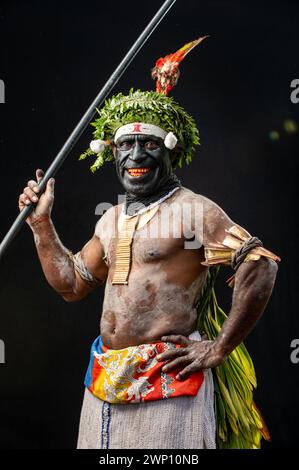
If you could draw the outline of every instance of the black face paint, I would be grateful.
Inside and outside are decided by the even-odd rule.
[[[125,135],[119,138],[116,147],[116,152],[115,156],[117,173],[120,181],[124,188],[128,193],[140,196],[142,195],[147,196],[153,193],[168,180],[172,172],[172,167],[171,163],[170,152],[165,146],[162,139],[157,137],[143,134],[137,135]]]
[[[139,203],[146,206],[156,200],[175,187],[181,184],[172,170],[171,157],[170,150],[166,148],[162,139],[152,135],[139,134],[137,135],[124,135],[118,139],[116,146],[115,158],[117,174],[120,181],[126,192],[126,210],[130,204],[134,203],[134,211],[136,211]]]

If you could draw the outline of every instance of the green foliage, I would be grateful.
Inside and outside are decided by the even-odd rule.
[[[188,165],[191,161],[196,145],[199,145],[199,133],[194,120],[183,108],[170,97],[161,94],[154,91],[145,92],[131,89],[127,97],[121,93],[112,97],[106,101],[102,109],[98,110],[98,116],[95,121],[91,124],[95,129],[93,133],[94,139],[112,140],[117,129],[123,125],[135,122],[145,122],[159,126],[167,132],[173,132],[177,137],[182,149],[175,164],[181,167],[184,160]],[[91,168],[93,172],[100,168],[105,162],[113,159],[112,149],[109,145],[103,152],[96,154],[90,149],[87,150],[80,156],[79,161],[95,154],[97,158]]]
[[[256,386],[256,378],[253,364],[249,354],[243,343],[231,353],[225,361],[213,370],[215,391],[215,406],[216,412],[217,442],[218,448],[251,449],[259,449],[262,436],[268,439],[267,432],[263,419],[253,401],[253,390]],[[205,331],[209,340],[215,340],[227,316],[218,305],[214,289],[214,284],[220,268],[211,268],[198,309],[198,331]]]

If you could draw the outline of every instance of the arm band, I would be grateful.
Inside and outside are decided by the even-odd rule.
[[[261,256],[271,259],[276,262],[280,262],[280,257],[268,250],[264,248],[262,242],[256,237],[252,237],[241,227],[233,226],[226,230],[226,235],[223,241],[219,243],[213,243],[205,247],[205,260],[202,264],[207,266],[216,265],[229,265],[236,271],[243,262],[259,260]]]
[[[74,268],[77,272],[81,278],[83,280],[91,287],[95,287],[100,284],[101,284],[101,281],[97,280],[89,270],[82,259],[81,252],[79,252],[74,255],[72,252],[68,251],[67,253],[69,257],[72,261],[74,265]]]
[[[263,246],[262,242],[256,237],[251,237],[242,244],[239,249],[236,250],[233,256],[231,264],[232,267],[236,272],[240,266],[244,261],[250,251],[254,248]]]

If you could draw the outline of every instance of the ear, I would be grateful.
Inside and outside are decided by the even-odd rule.
[[[182,148],[178,145],[172,150],[170,150],[170,158],[172,166],[172,168],[175,168],[179,160],[180,155],[182,151]]]
[[[177,155],[177,151],[176,153],[175,149],[169,151],[170,159],[172,163],[175,161]]]
[[[114,157],[115,157],[116,153],[116,145],[112,140],[110,143]]]

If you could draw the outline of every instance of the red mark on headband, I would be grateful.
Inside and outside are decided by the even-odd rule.
[[[136,123],[135,125],[134,123],[134,127],[133,132],[136,133],[142,133],[141,126],[141,124],[140,123]]]

